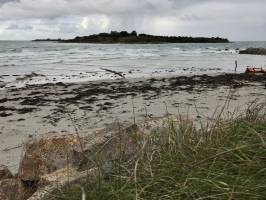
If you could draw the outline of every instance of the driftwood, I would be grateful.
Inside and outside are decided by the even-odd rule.
[[[109,72],[110,72],[121,77],[125,79],[125,77],[122,72],[119,72],[112,70],[104,68],[101,68],[101,69],[106,71]]]

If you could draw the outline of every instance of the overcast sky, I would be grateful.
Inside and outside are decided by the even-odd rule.
[[[178,35],[201,36],[216,36],[229,38],[231,40],[266,40],[266,0],[0,0],[0,40],[28,40],[38,38],[71,38],[80,35],[88,35],[93,33],[108,32],[111,30],[125,30],[130,31],[135,30],[138,32],[161,35]]]

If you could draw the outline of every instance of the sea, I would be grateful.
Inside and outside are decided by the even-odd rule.
[[[0,41],[0,81],[8,87],[22,87],[29,84],[39,84],[55,82],[74,82],[116,79],[120,77],[112,73],[105,70],[107,69],[123,73],[126,78],[146,78],[168,76],[175,76],[226,73],[234,73],[235,69],[235,60],[238,64],[237,72],[244,72],[247,66],[266,67],[266,56],[250,55],[240,55],[238,51],[250,47],[262,47],[266,48],[266,42],[251,42],[213,43],[195,44],[188,43],[162,44],[75,44],[51,42],[9,41]]]

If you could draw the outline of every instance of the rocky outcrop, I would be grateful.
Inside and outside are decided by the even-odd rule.
[[[35,181],[23,180],[17,177],[14,177],[10,171],[6,166],[2,165],[0,167],[0,200],[25,200],[29,198],[36,190],[37,189],[37,185]]]
[[[26,200],[34,194],[34,193],[37,189],[37,187],[36,186],[31,184],[31,182],[24,182],[17,178],[14,178],[10,179],[5,179],[0,181],[0,200]]]
[[[239,54],[245,54],[260,55],[266,55],[266,49],[264,48],[249,48],[245,50],[241,50],[240,49]]]
[[[42,176],[53,172],[64,167],[69,164],[73,164],[76,160],[74,154],[73,156],[75,150],[80,148],[79,145],[78,140],[75,135],[66,135],[64,136],[59,136],[48,138],[43,138],[39,140],[33,139],[26,143],[23,148],[22,157],[19,168],[18,176],[21,180],[28,181],[39,181]]]
[[[96,168],[90,169],[86,171],[80,171],[76,168],[71,167],[67,168],[64,168],[55,172],[50,174],[43,177],[46,180],[50,182],[51,183],[43,187],[41,187],[27,200],[38,200],[49,199],[49,194],[50,194],[55,190],[59,190],[65,186],[70,184],[74,184],[85,179],[88,180],[92,181],[96,181],[98,176],[99,172]]]
[[[86,178],[95,179],[95,176],[99,175],[99,170],[97,170],[97,162],[102,162],[106,163],[104,170],[109,170],[114,160],[126,159],[138,151],[142,145],[137,142],[137,138],[146,136],[146,135],[163,128],[169,128],[169,120],[176,122],[178,118],[168,116],[167,118],[160,118],[147,121],[137,125],[128,126],[117,123],[112,124],[111,126],[103,129],[99,129],[85,136],[79,137],[75,134],[50,137],[39,139],[33,139],[24,144],[18,175],[16,179],[5,179],[0,185],[0,191],[8,191],[9,196],[4,196],[0,199],[8,200],[15,199],[23,200],[35,195],[30,199],[36,199],[49,191],[53,190],[60,185],[63,187],[66,183],[74,182],[78,179]],[[9,174],[4,167],[5,174]],[[11,196],[16,194],[18,196]]]
[[[19,168],[18,174],[15,178],[7,167],[3,165],[0,166],[0,200],[25,200],[32,196],[36,192],[39,187],[44,187],[50,183],[50,181],[55,181],[54,179],[48,178],[46,179],[45,175],[46,175],[71,165],[77,162],[77,158],[80,159],[75,152],[80,152],[80,147],[75,135],[66,135],[62,136],[47,138],[43,138],[39,140],[31,140],[24,144],[23,148],[22,157]]]
[[[13,176],[11,172],[10,171],[7,166],[3,165],[0,165],[0,180],[8,179],[13,178]]]
[[[50,174],[67,166],[70,167],[87,168],[91,168],[95,166],[95,157],[105,159],[102,157],[107,157],[111,160],[117,158],[118,150],[116,147],[118,146],[117,142],[122,142],[127,148],[127,152],[128,154],[133,151],[134,147],[132,140],[125,134],[121,137],[113,132],[112,131],[106,132],[106,130],[102,130],[90,135],[79,138],[75,135],[67,135],[44,138],[38,140],[34,139],[27,142],[24,146],[18,174],[19,179],[26,182],[38,183],[44,175]],[[100,145],[106,143],[104,146]],[[95,138],[92,137],[94,134]]]
[[[19,193],[19,180],[17,179],[5,179],[0,181],[0,200],[21,200]]]

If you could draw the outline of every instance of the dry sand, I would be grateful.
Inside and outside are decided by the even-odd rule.
[[[56,84],[34,85],[21,88],[12,88],[0,90],[0,163],[8,166],[13,172],[17,171],[23,142],[30,138],[58,134],[74,133],[74,127],[76,126],[81,134],[89,134],[91,129],[107,126],[117,120],[126,123],[133,123],[135,117],[136,121],[141,121],[146,117],[160,117],[164,115],[168,112],[174,114],[188,115],[196,122],[211,120],[216,109],[221,109],[227,102],[224,114],[230,116],[235,113],[239,114],[249,105],[255,101],[266,102],[265,76],[249,76],[242,74],[233,74],[229,75],[178,77],[169,77],[154,79],[122,80],[110,81],[75,83],[66,84],[60,83]]]

